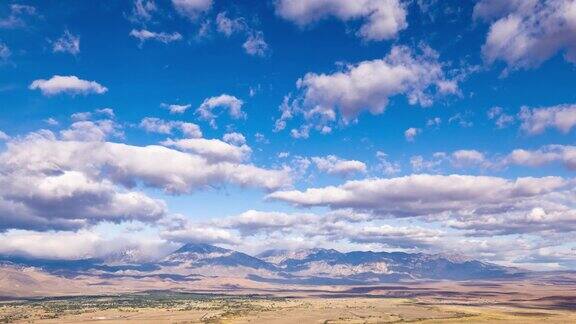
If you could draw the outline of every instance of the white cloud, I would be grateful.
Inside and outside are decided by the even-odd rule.
[[[30,165],[20,164],[21,169],[14,169],[16,162],[10,160],[10,153],[5,153],[0,157],[3,175],[0,179],[1,188],[0,195],[0,228],[13,228],[47,230],[52,229],[76,229],[100,222],[118,222],[132,220],[139,220],[145,222],[155,221],[165,214],[165,204],[161,201],[155,200],[138,191],[127,191],[118,187],[108,180],[94,179],[79,171],[63,170],[57,172],[47,173],[29,169]],[[10,147],[18,145],[11,142]]]
[[[441,125],[442,121],[443,120],[439,117],[433,117],[435,118],[428,119],[426,125],[426,126],[431,127],[439,127]]]
[[[101,108],[96,110],[96,113],[104,115],[109,118],[115,118],[115,113],[113,109],[111,108]]]
[[[384,152],[380,151],[376,151],[376,158],[377,158],[379,162],[377,166],[376,165],[376,170],[383,172],[386,175],[394,175],[401,172],[401,168],[399,164],[395,162],[390,162],[388,159],[388,155]]]
[[[49,118],[43,121],[46,123],[51,126],[55,126],[59,125],[58,119],[57,121],[55,118],[49,117],[51,118]]]
[[[9,136],[4,132],[0,130],[0,141],[6,141],[10,139],[10,136]]]
[[[246,140],[244,136],[240,133],[234,132],[230,133],[228,133],[224,134],[223,139],[224,141],[233,145],[240,146],[246,144]]]
[[[80,37],[76,35],[71,34],[68,30],[65,30],[64,34],[52,44],[53,53],[54,52],[68,53],[76,56],[80,51]]]
[[[123,133],[115,122],[111,120],[102,120],[94,121],[84,120],[75,122],[67,129],[63,130],[60,132],[62,139],[69,141],[83,141],[87,142],[94,141],[103,141],[107,139],[111,136],[122,137]]]
[[[108,91],[108,89],[95,81],[82,80],[75,76],[65,76],[55,75],[48,80],[42,79],[35,80],[30,84],[29,89],[34,90],[38,89],[46,96],[50,96],[65,93],[72,95],[76,95],[80,94],[85,95],[94,93],[95,94],[102,94]]]
[[[191,106],[191,104],[180,105],[176,104],[168,104],[162,103],[161,106],[168,109],[171,114],[182,114],[186,112]]]
[[[202,132],[199,126],[195,124],[181,121],[168,121],[157,118],[149,117],[145,117],[140,123],[140,127],[149,132],[169,135],[172,134],[174,129],[179,129],[184,136],[188,138],[202,138]]]
[[[303,126],[302,126],[298,129],[292,129],[290,132],[291,137],[295,138],[296,139],[305,139],[309,137],[309,136],[310,127],[306,125]]]
[[[74,113],[70,116],[73,121],[83,121],[90,120],[92,117],[92,113],[90,112],[77,112],[75,113]]]
[[[420,155],[412,156],[410,159],[410,164],[412,168],[415,172],[420,172],[424,171],[433,172],[437,172],[437,168],[444,162],[446,161],[447,157],[446,153],[442,152],[437,152],[433,154],[433,159],[429,160],[424,159],[424,157]]]
[[[142,44],[146,41],[151,40],[155,40],[166,44],[171,42],[178,41],[182,39],[182,35],[177,32],[172,33],[160,32],[154,32],[144,29],[138,30],[134,29],[128,34],[131,36],[139,40],[140,44]]]
[[[163,145],[176,148],[183,151],[200,155],[209,161],[223,161],[237,163],[247,160],[249,158],[252,151],[247,145],[243,144],[239,146],[234,145],[215,139],[192,138],[194,139],[186,139],[174,141],[170,139],[162,142]]]
[[[561,51],[566,60],[572,63],[576,63],[576,2],[570,0],[514,1],[482,0],[475,5],[474,16],[487,21],[491,23],[486,41],[482,48],[482,52],[487,62],[491,63],[500,60],[506,63],[509,69],[524,69],[536,67]]]
[[[573,205],[552,205],[550,204],[544,207],[533,207],[522,210],[510,211],[506,213],[480,215],[474,218],[466,217],[457,217],[447,221],[447,225],[455,229],[472,231],[472,235],[479,236],[506,235],[513,234],[528,234],[537,232],[541,236],[545,236],[555,232],[559,233],[576,231],[576,213],[573,208]]]
[[[341,0],[280,0],[276,2],[276,13],[283,18],[291,21],[300,26],[305,26],[323,19],[330,17],[334,17],[340,20],[345,21],[361,20],[362,24],[359,31],[357,32],[357,36],[367,40],[377,41],[391,39],[395,38],[399,32],[407,27],[406,17],[407,13],[402,3],[397,0],[359,0],[355,1]]]
[[[135,21],[144,22],[152,20],[152,14],[158,10],[158,9],[154,0],[134,0],[134,6],[131,18],[131,20]]]
[[[355,160],[345,160],[333,155],[329,155],[325,157],[312,157],[311,160],[315,164],[319,171],[324,172],[330,174],[346,177],[350,176],[355,173],[366,173],[367,169],[366,164],[362,162]]]
[[[162,232],[162,237],[169,240],[177,242],[186,243],[226,244],[236,244],[239,242],[239,238],[229,231],[225,229],[205,227],[200,228],[200,227],[193,228],[193,227],[186,228]]]
[[[429,247],[439,243],[441,236],[441,232],[439,231],[416,227],[396,227],[388,225],[382,225],[378,226],[369,226],[359,227],[355,226],[340,234],[345,238],[354,243],[380,243],[392,247],[409,248],[407,249],[416,248]]]
[[[219,107],[224,108],[228,110],[228,115],[234,119],[238,119],[245,118],[246,114],[242,111],[243,101],[233,96],[226,94],[219,95],[221,96],[207,98],[203,102],[198,108],[196,112],[201,120],[205,120],[210,123],[211,127],[216,128],[216,117],[213,111],[214,109]]]
[[[422,55],[416,55],[410,48],[403,46],[394,46],[385,58],[345,66],[342,71],[331,74],[323,74],[309,73],[297,81],[297,85],[301,94],[290,103],[290,97],[286,97],[281,107],[282,116],[276,123],[276,131],[284,128],[287,120],[291,119],[297,114],[301,114],[308,123],[316,125],[319,130],[328,124],[336,122],[338,115],[345,124],[354,120],[361,112],[368,111],[373,114],[380,114],[384,112],[389,102],[390,98],[399,95],[405,95],[411,105],[430,106],[435,96],[443,95],[440,84],[446,82],[457,82],[446,79],[443,66],[438,60],[438,54],[428,47],[421,47]]]
[[[172,0],[172,3],[178,13],[183,16],[191,20],[195,20],[203,13],[208,11],[212,7],[213,1],[211,0]]]
[[[309,214],[290,214],[279,212],[266,212],[254,210],[249,210],[240,214],[214,222],[220,227],[239,230],[245,235],[249,235],[261,230],[267,231],[274,230],[285,229],[313,222],[314,220],[318,218],[317,215]]]
[[[505,128],[508,126],[512,124],[516,121],[515,117],[504,113],[504,109],[500,107],[496,106],[491,108],[490,108],[487,113],[488,118],[495,121],[496,126],[500,129]]]
[[[451,161],[452,165],[458,168],[477,167],[488,167],[490,164],[486,159],[485,155],[483,153],[476,150],[457,150],[451,154]]]
[[[448,123],[451,124],[455,123],[459,125],[460,127],[467,128],[471,127],[475,124],[470,120],[469,120],[472,114],[470,111],[465,111],[467,112],[461,113],[459,112],[452,116],[448,119]]]
[[[239,214],[203,223],[196,223],[184,218],[163,232],[165,238],[183,241],[191,237],[193,241],[204,241],[229,244],[249,249],[253,249],[257,246],[268,249],[272,246],[280,246],[284,249],[287,243],[295,238],[310,242],[312,246],[320,244],[325,246],[337,242],[345,242],[346,245],[352,244],[375,244],[404,249],[427,248],[439,243],[442,233],[438,231],[425,229],[413,226],[393,226],[372,221],[374,216],[354,212],[349,210],[341,210],[329,212],[324,214],[302,213],[289,213],[270,211],[249,210]],[[200,229],[207,229],[206,233],[202,233]],[[265,241],[265,245],[260,244]]]
[[[268,45],[264,39],[262,32],[253,32],[249,34],[249,35],[246,41],[242,45],[247,54],[255,56],[264,56],[268,53],[269,49]]]
[[[139,185],[163,189],[168,192],[181,194],[212,186],[229,184],[262,188],[270,190],[291,185],[291,179],[287,171],[260,168],[250,164],[235,162],[229,162],[233,157],[224,153],[234,153],[237,161],[244,158],[250,148],[235,147],[220,141],[221,145],[213,146],[214,142],[199,142],[205,144],[202,153],[212,159],[199,154],[187,153],[161,146],[153,145],[143,147],[117,143],[99,142],[59,141],[48,131],[33,133],[21,140],[9,142],[7,150],[0,156],[0,165],[4,180],[11,183],[3,185],[7,193],[16,182],[6,178],[6,174],[13,174],[22,185],[23,192],[27,192],[25,182],[29,174],[43,181],[51,176],[57,177],[66,172],[83,177],[84,182],[96,188],[111,188],[113,183],[129,188]],[[221,153],[222,160],[218,160],[217,149],[225,146],[228,150]],[[65,185],[64,178],[55,178],[60,184]],[[194,147],[201,152],[201,144]],[[86,204],[85,208],[92,208]]]
[[[559,177],[527,178],[520,178],[513,180],[495,177],[455,175],[435,175],[420,174],[395,178],[385,179],[378,178],[354,181],[349,181],[339,186],[330,186],[322,188],[310,188],[304,191],[280,191],[267,195],[268,199],[279,200],[305,207],[318,206],[327,206],[334,209],[343,208],[352,208],[397,216],[428,215],[446,212],[451,212],[471,214],[481,214],[498,210],[503,211],[529,202],[534,203],[544,195],[564,188],[570,183]]]
[[[407,141],[412,142],[415,140],[416,136],[420,134],[421,133],[421,129],[412,127],[405,130],[407,131],[404,132],[404,136]]]
[[[504,165],[516,165],[536,167],[555,162],[560,162],[567,168],[571,170],[576,170],[576,146],[552,145],[547,145],[537,150],[532,150],[516,149],[506,156],[501,163]]]
[[[570,132],[576,125],[576,105],[557,105],[557,106],[537,108],[522,107],[519,116],[521,123],[521,129],[526,133],[530,135],[534,135],[542,133],[548,128],[554,128],[566,134]]]
[[[216,31],[228,37],[237,34],[241,34],[246,37],[246,39],[242,46],[246,53],[253,56],[260,56],[262,57],[267,55],[269,51],[269,47],[264,38],[263,32],[255,29],[247,23],[245,18],[241,17],[232,18],[228,16],[228,12],[224,11],[217,14],[216,19]],[[250,94],[252,97],[252,88]]]
[[[223,34],[228,37],[236,33],[243,31],[247,28],[246,24],[243,18],[235,18],[233,19],[228,17],[227,12],[220,12],[216,17],[216,24],[218,32]]]
[[[121,237],[106,238],[92,230],[39,232],[26,230],[10,230],[5,233],[0,234],[0,253],[4,255],[18,255],[37,258],[75,260],[91,258],[109,258],[129,251],[133,261],[140,262],[157,260],[175,248],[164,240],[148,236],[144,239],[123,233]]]

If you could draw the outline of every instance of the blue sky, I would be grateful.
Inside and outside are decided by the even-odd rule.
[[[479,259],[535,269],[576,268],[574,232],[576,228],[575,191],[576,148],[573,144],[576,121],[576,2],[572,0],[510,1],[361,0],[353,3],[341,0],[302,1],[137,0],[133,1],[5,1],[0,6],[0,184],[0,240],[7,243],[1,253],[60,258],[98,257],[125,248],[141,251],[143,258],[154,258],[187,241],[202,241],[256,253],[266,248],[334,247],[341,249],[399,250],[465,254]],[[46,251],[32,238],[42,238],[62,247],[60,253]],[[65,249],[69,239],[81,242],[73,249]],[[178,105],[181,112],[170,112],[169,105]]]

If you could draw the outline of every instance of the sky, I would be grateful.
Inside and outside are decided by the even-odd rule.
[[[576,143],[576,1],[572,0],[411,0],[257,0],[238,1],[212,0],[50,1],[2,1],[0,10],[0,254],[55,259],[106,258],[129,253],[139,260],[157,260],[186,242],[204,242],[255,254],[267,249],[334,248],[342,251],[365,250],[456,254],[498,264],[538,270],[576,269]]]

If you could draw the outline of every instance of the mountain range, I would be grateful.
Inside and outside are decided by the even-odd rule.
[[[102,278],[117,278],[128,277],[133,279],[154,277],[179,281],[195,280],[199,278],[236,277],[258,282],[281,284],[307,284],[311,285],[330,284],[368,284],[389,282],[435,280],[474,280],[520,277],[525,273],[517,269],[465,258],[435,254],[391,252],[356,251],[344,253],[333,249],[269,250],[253,256],[240,252],[207,244],[195,243],[187,243],[158,262],[136,263],[130,258],[124,261],[118,260],[117,255],[113,261],[100,259],[66,260],[49,260],[12,256],[3,256],[0,260],[5,264],[23,267],[33,267],[55,275],[71,278],[79,276],[96,276]]]

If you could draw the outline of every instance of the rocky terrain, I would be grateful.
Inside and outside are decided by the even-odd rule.
[[[2,261],[5,266],[32,269],[65,278],[89,277],[109,280],[114,279],[128,279],[137,280],[147,278],[168,279],[177,282],[195,281],[205,278],[239,278],[262,283],[320,285],[359,285],[411,281],[436,280],[470,280],[512,278],[526,275],[519,270],[488,263],[457,257],[416,253],[357,251],[345,253],[330,249],[315,249],[292,251],[278,250],[267,251],[255,256],[207,244],[196,244],[188,243],[157,262],[137,263],[130,259],[123,261],[115,256],[114,260],[87,259],[81,260],[48,260],[11,256],[3,256]]]

